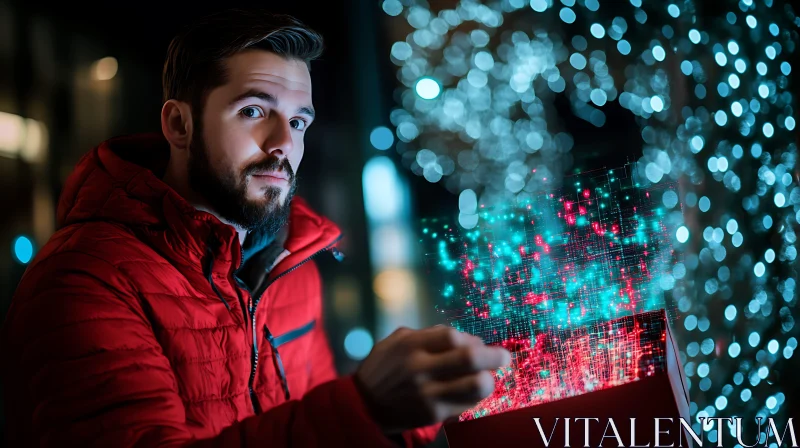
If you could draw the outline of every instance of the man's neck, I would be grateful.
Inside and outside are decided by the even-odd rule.
[[[226,220],[213,210],[207,202],[199,195],[190,188],[187,174],[185,168],[178,168],[172,162],[171,158],[162,180],[193,206],[198,210],[207,212],[217,217],[220,221],[233,227],[237,230],[240,244],[244,244],[245,239],[247,235],[247,230],[231,223]]]

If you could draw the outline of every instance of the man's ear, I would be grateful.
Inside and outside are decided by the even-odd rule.
[[[189,147],[193,130],[193,123],[191,109],[188,103],[174,99],[170,99],[163,104],[161,112],[161,127],[163,135],[173,147],[180,149],[185,149]]]

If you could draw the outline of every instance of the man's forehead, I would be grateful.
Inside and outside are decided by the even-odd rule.
[[[240,85],[259,83],[269,83],[288,90],[311,93],[311,81],[308,69],[304,62],[296,59],[287,59],[274,53],[258,50],[249,50],[237,54],[226,60],[228,83]]]

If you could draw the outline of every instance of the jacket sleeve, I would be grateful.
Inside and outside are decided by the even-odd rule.
[[[370,419],[351,377],[334,380],[319,385],[299,400],[289,401],[262,414],[245,419],[225,429],[212,439],[194,440],[186,424],[185,411],[169,361],[163,353],[133,287],[119,270],[106,262],[87,255],[73,253],[51,256],[30,270],[21,283],[4,327],[4,343],[15,371],[16,384],[5,385],[16,388],[32,411],[32,432],[40,438],[28,443],[45,447],[79,446],[90,447],[196,446],[201,447],[253,446],[266,447],[313,446],[393,446]]]
[[[314,329],[314,346],[316,351],[311,369],[309,389],[319,385],[337,378],[336,369],[328,338],[322,325],[324,314],[322,310],[322,291],[321,284],[317,282],[318,291],[315,296],[320,298],[318,309],[317,324]],[[392,439],[396,446],[414,447],[427,445],[433,441],[441,427],[441,423],[408,431]],[[314,278],[319,279],[319,274],[315,263],[311,261],[315,271]],[[363,401],[358,396],[357,401]]]
[[[315,339],[314,346],[317,350],[314,363],[311,370],[310,388],[314,388],[321,384],[334,380],[337,376],[330,347],[329,342],[322,325],[315,325],[314,336]],[[440,423],[426,427],[405,431],[402,435],[392,439],[396,446],[415,447],[427,445],[433,441],[441,427]],[[360,395],[353,399],[362,402]]]

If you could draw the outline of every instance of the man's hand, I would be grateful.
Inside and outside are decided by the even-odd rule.
[[[376,421],[387,435],[440,422],[458,415],[492,393],[494,389],[494,378],[492,371],[509,364],[511,357],[509,352],[502,348],[485,346],[479,338],[443,325],[420,330],[399,329],[376,345],[357,371],[355,378]]]

